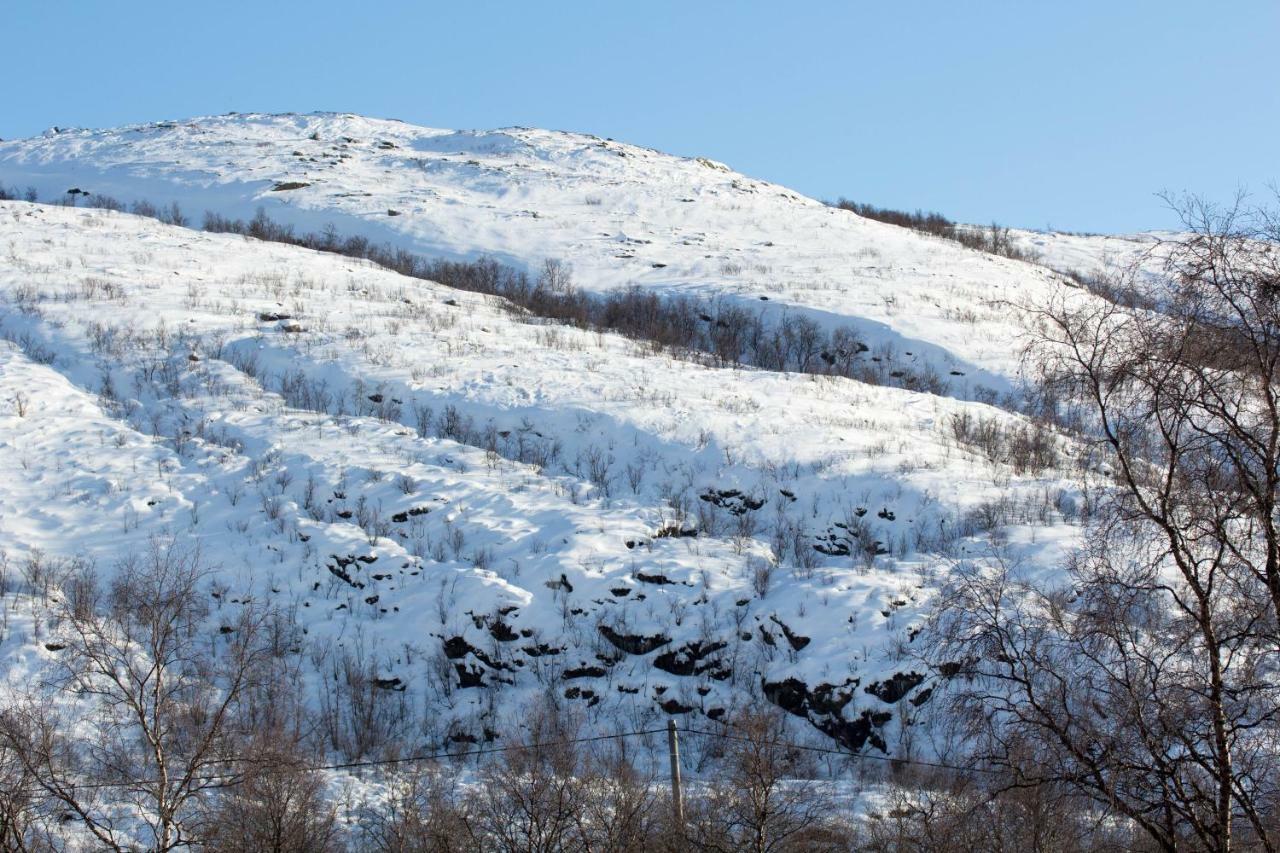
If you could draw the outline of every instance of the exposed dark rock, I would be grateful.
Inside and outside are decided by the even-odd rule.
[[[874,713],[864,710],[857,718],[851,721],[840,718],[829,718],[816,723],[816,727],[847,748],[855,752],[861,750],[868,742],[874,747],[882,752],[887,752],[887,747],[883,739],[876,731],[892,718],[891,714],[882,712]]]
[[[874,731],[892,718],[891,713],[863,710],[857,718],[848,721],[841,713],[852,697],[852,688],[857,686],[856,680],[842,687],[826,684],[820,685],[811,691],[801,680],[790,678],[783,681],[763,684],[763,693],[768,700],[794,715],[809,719],[813,725],[847,748],[857,751],[869,742],[878,749],[886,751],[885,741]]]
[[[561,573],[559,580],[549,580],[544,584],[549,588],[555,590],[563,590],[572,593],[574,588],[567,578],[565,574]]]
[[[410,517],[415,517],[429,513],[432,509],[428,506],[418,506],[405,511],[396,513],[392,515],[391,520],[396,523],[404,523],[408,521]]]
[[[463,657],[472,650],[471,646],[462,636],[454,636],[443,641],[443,649],[447,658],[452,659],[459,659]]]
[[[811,689],[801,679],[789,678],[779,682],[765,682],[762,686],[763,693],[770,702],[797,716],[808,717],[812,714],[839,716],[844,708],[853,699],[853,691],[859,682],[855,679],[840,685],[822,683]]]
[[[679,648],[665,653],[655,658],[652,664],[657,668],[674,675],[687,676],[712,671],[718,675],[721,669],[718,661],[701,662],[707,657],[727,647],[727,643],[720,641],[714,641],[706,644],[696,641]]]
[[[458,660],[470,654],[490,668],[496,670],[507,670],[511,669],[510,665],[495,660],[484,651],[470,644],[461,636],[454,636],[443,641],[443,649],[447,659]]]
[[[386,679],[378,678],[373,679],[373,685],[378,689],[402,692],[406,689],[407,685],[403,683],[399,676]]]
[[[346,566],[352,565],[350,561],[345,563],[339,561],[337,565],[331,564],[325,564],[328,571],[354,588],[362,590],[365,586],[364,582],[356,581],[346,569]]]
[[[827,556],[843,557],[851,555],[851,548],[850,544],[842,539],[831,535],[824,537],[818,537],[818,541],[813,546],[816,551]]]
[[[749,511],[757,511],[765,505],[765,499],[746,495],[736,489],[727,490],[710,490],[698,496],[702,501],[707,502],[724,509],[731,514],[740,516]]]
[[[517,640],[519,636],[511,627],[501,620],[496,620],[489,626],[489,632],[498,642],[509,642]]]
[[[455,668],[459,677],[459,687],[464,688],[479,687],[484,686],[483,676],[484,672],[481,668],[474,666],[469,666],[462,663],[456,663]]]
[[[876,696],[886,703],[896,703],[923,681],[925,677],[923,674],[915,672],[895,673],[891,678],[883,682],[876,682],[869,685],[865,688],[866,692]]]
[[[792,648],[796,651],[802,650],[811,642],[811,638],[800,635],[794,632],[786,625],[776,618],[776,616],[771,616],[770,619],[779,626]]]
[[[589,677],[594,678],[602,677],[608,672],[605,668],[600,666],[586,665],[578,667],[566,669],[562,674],[562,680],[569,680]]]
[[[621,634],[608,625],[600,625],[598,629],[601,635],[619,650],[635,655],[644,655],[670,642],[672,638],[659,634],[650,636]]]

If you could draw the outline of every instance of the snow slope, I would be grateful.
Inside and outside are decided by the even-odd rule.
[[[293,615],[304,684],[318,704],[353,661],[386,687],[377,692],[399,736],[427,746],[480,738],[514,720],[533,697],[550,695],[581,710],[596,728],[639,724],[675,713],[717,719],[760,693],[849,748],[897,751],[903,723],[928,711],[928,682],[912,645],[924,609],[955,562],[983,554],[993,526],[1011,557],[1048,569],[1072,540],[1071,484],[1052,471],[1029,475],[956,440],[954,418],[964,415],[1013,429],[1020,419],[984,404],[837,379],[707,367],[648,352],[626,339],[521,319],[492,301],[332,255],[175,227],[127,214],[0,201],[0,546],[10,566],[80,555],[105,570],[153,537],[182,537],[216,567],[220,608],[253,598]],[[636,246],[637,258],[659,250],[689,281],[626,265],[651,286],[738,288],[710,266],[728,257],[768,257],[753,235],[795,240],[785,269],[855,234],[916,285],[892,288],[918,297],[956,260],[957,293],[1048,280],[1033,267],[996,261],[826,210],[763,185],[739,192],[720,168],[573,137],[528,131],[456,136],[341,116],[209,120],[5,147],[3,162],[88,184],[84,172],[56,173],[97,145],[102,191],[118,192],[143,172],[173,188],[205,181],[248,204],[276,174],[279,142],[361,133],[360,155],[332,164],[289,162],[290,176],[333,175],[288,205],[324,217],[343,210],[370,222],[384,202],[328,195],[363,180],[372,192],[408,192],[365,171],[377,165],[418,182],[446,173],[469,202],[453,204],[480,244],[456,251],[531,248],[540,235],[558,235],[552,249],[575,247],[580,280],[607,283],[605,254],[625,246],[612,237],[596,246],[564,206],[554,209],[544,184],[603,193],[622,163],[677,164],[699,202],[662,206],[663,183],[640,194],[637,234],[652,233],[655,210],[688,209],[719,257],[703,264],[679,239]],[[959,304],[937,298],[929,330],[936,345],[1004,370],[996,340],[963,342],[988,326],[943,320]],[[417,186],[424,213],[386,220],[409,241],[442,247],[467,229],[438,212],[451,205]],[[861,311],[886,284],[862,270],[840,291],[799,283],[774,295]],[[9,685],[27,683],[51,653],[32,631],[11,630],[0,645]],[[727,231],[767,206],[797,218],[763,221],[730,246]],[[526,179],[503,190],[484,174],[500,162]],[[549,209],[524,224],[509,211],[533,197]],[[226,164],[261,149],[263,178]],[[589,162],[596,176],[579,187],[562,161]],[[597,206],[606,219],[636,185],[626,183]],[[900,247],[920,264],[913,279],[896,254]],[[491,165],[455,163],[463,146]],[[907,311],[881,314],[909,332]],[[228,142],[232,125],[251,132],[243,144]],[[800,222],[828,223],[812,241]]]
[[[1055,270],[1088,278],[1103,275],[1122,275],[1135,267],[1152,276],[1160,271],[1161,241],[1175,240],[1185,236],[1176,232],[1147,232],[1129,235],[1086,235],[1011,229],[1010,235],[1014,245],[1022,251],[1034,254],[1041,264]]]
[[[44,200],[62,199],[70,188],[163,205],[176,200],[197,225],[205,210],[248,219],[260,205],[275,219],[316,231],[330,223],[342,234],[361,234],[434,256],[465,258],[489,255],[513,264],[535,266],[547,257],[571,262],[578,286],[602,290],[634,284],[667,292],[696,293],[736,301],[774,317],[785,311],[805,311],[827,327],[852,323],[870,344],[910,363],[929,362],[944,376],[958,376],[951,393],[970,399],[979,384],[1003,391],[1018,373],[1021,322],[1009,302],[1034,301],[1060,278],[1051,269],[985,254],[829,207],[782,187],[741,175],[715,160],[680,157],[582,134],[518,128],[489,131],[448,131],[349,115],[229,115],[104,130],[56,130],[40,138],[0,143],[0,183],[36,187]],[[1059,244],[1072,243],[1066,269],[1100,258],[1104,251],[1095,238],[1058,239],[1030,240],[1056,257]]]

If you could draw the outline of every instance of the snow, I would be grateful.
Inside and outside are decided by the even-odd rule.
[[[0,183],[37,187],[43,199],[60,199],[70,188],[163,205],[174,199],[197,223],[205,210],[248,219],[260,205],[275,219],[312,231],[331,223],[343,234],[362,234],[432,256],[470,259],[484,254],[512,264],[537,267],[545,257],[571,262],[577,285],[598,291],[634,284],[667,292],[692,293],[738,302],[777,318],[784,311],[805,311],[828,328],[849,322],[874,346],[888,346],[934,365],[944,377],[957,369],[968,377],[955,393],[967,397],[978,384],[1004,391],[1018,374],[1022,322],[1009,303],[1033,302],[1061,279],[1052,270],[983,253],[826,206],[780,186],[750,178],[706,158],[682,158],[589,135],[522,128],[455,132],[342,114],[280,115],[234,114],[105,130],[65,130],[41,138],[0,143]],[[1055,269],[1091,265],[1105,253],[1098,238],[1038,237],[1022,232],[1025,239],[1053,256]]]
[[[425,662],[441,660],[444,640],[457,637],[515,670],[515,685],[497,687],[508,710],[541,687],[594,686],[600,718],[656,714],[655,702],[672,698],[696,709],[730,708],[763,680],[870,684],[906,667],[887,651],[905,640],[952,558],[916,548],[915,532],[955,524],[982,501],[1069,486],[1056,477],[1017,477],[1003,465],[980,461],[948,437],[949,416],[961,409],[1011,419],[991,406],[837,379],[713,368],[648,354],[623,338],[519,321],[486,300],[333,256],[231,236],[202,234],[127,215],[12,202],[0,204],[0,245],[10,249],[0,269],[4,336],[25,345],[6,344],[0,362],[0,535],[11,564],[33,553],[91,557],[103,568],[154,536],[178,535],[197,544],[235,597],[275,601],[295,609],[312,644],[337,655],[356,635],[385,678],[401,677],[415,699],[451,704],[427,739],[478,727],[487,691],[446,689]],[[812,567],[781,566],[763,597],[752,587],[753,568],[769,560],[770,528],[779,517],[813,534],[831,530],[860,507],[889,551],[868,567],[852,557],[822,557]],[[733,515],[716,536],[658,537],[666,525],[696,527],[701,494],[738,489],[765,502],[753,529],[735,532]],[[678,676],[653,668],[654,656],[706,637],[732,642],[732,677]],[[415,412],[429,406],[438,418],[450,405],[493,438],[495,452],[416,432]],[[285,375],[308,378],[330,398],[327,414],[290,407],[278,393]],[[627,635],[666,635],[672,641],[645,655],[621,655],[600,638],[600,624]],[[517,440],[559,442],[559,456],[540,465],[515,462]],[[1075,535],[1069,525],[1045,524],[1025,552],[1035,555]],[[557,682],[554,672],[600,665],[600,653],[621,659],[603,676]],[[567,649],[548,674],[530,675],[546,663],[519,651],[534,642]],[[259,315],[288,309],[305,331],[289,333]],[[361,505],[385,525],[372,537],[356,524]],[[787,650],[779,625],[812,641],[800,651]],[[526,638],[497,642],[490,629],[499,620]],[[354,586],[329,569],[351,556],[376,558],[344,567]],[[849,705],[848,715],[881,701],[862,693]],[[758,640],[762,627],[783,647]]]
[[[253,599],[297,614],[303,690],[316,703],[345,656],[404,686],[405,738],[427,749],[517,722],[531,701],[550,693],[582,711],[595,729],[660,725],[672,700],[695,720],[740,707],[769,684],[832,685],[850,699],[834,716],[808,713],[815,727],[891,711],[878,733],[894,753],[904,725],[930,711],[904,698],[886,701],[867,688],[922,668],[914,633],[952,568],[995,548],[975,521],[1003,501],[1002,557],[1052,573],[1079,531],[1058,509],[1077,487],[1064,472],[1023,473],[956,441],[952,419],[963,414],[1015,427],[1018,416],[972,400],[981,385],[1002,391],[1018,378],[1024,321],[1013,304],[1046,295],[1062,276],[1111,257],[1103,239],[1017,232],[1048,266],[1001,259],[839,211],[703,159],[685,159],[582,135],[525,129],[456,133],[341,115],[228,116],[0,143],[0,184],[37,186],[46,200],[73,188],[243,218],[263,204],[275,220],[372,236],[425,253],[467,258],[488,255],[534,268],[550,256],[572,263],[576,284],[599,291],[628,285],[712,296],[766,312],[805,311],[826,325],[855,324],[874,346],[963,375],[946,397],[828,377],[704,367],[620,338],[521,318],[494,300],[388,272],[364,262],[106,211],[0,201],[0,548],[12,572],[30,559],[89,558],[104,572],[154,538],[180,537],[214,567],[222,609]],[[7,604],[16,615],[0,641],[0,665],[11,688],[32,684],[48,654],[39,597],[20,588]],[[658,643],[640,655],[619,649],[607,634]],[[681,654],[724,642],[685,676]],[[848,531],[862,526],[881,554],[862,556]],[[1131,258],[1149,238],[1120,238],[1116,257]],[[848,544],[852,555],[815,551],[829,536]]]

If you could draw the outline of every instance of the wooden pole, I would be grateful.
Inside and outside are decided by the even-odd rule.
[[[684,812],[682,798],[678,740],[676,724],[674,719],[669,719],[667,728],[670,765],[671,791],[673,808],[673,814],[677,830],[683,835],[684,825]]]

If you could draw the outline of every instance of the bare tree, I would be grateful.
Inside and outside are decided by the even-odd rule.
[[[689,840],[696,849],[708,851],[751,851],[755,853],[777,853],[781,851],[833,851],[847,849],[847,835],[834,823],[835,807],[815,780],[811,754],[788,743],[783,713],[774,708],[757,708],[739,713],[725,733],[725,755],[716,782],[690,803]]]
[[[336,809],[326,796],[323,777],[302,763],[299,740],[277,730],[263,735],[250,744],[252,760],[238,783],[223,789],[206,821],[204,848],[218,853],[251,850],[267,853],[326,853],[340,849],[337,842]]]
[[[214,630],[208,623],[203,583],[207,574],[198,554],[172,542],[153,542],[146,553],[122,562],[105,594],[98,594],[91,574],[80,577],[74,594],[63,594],[58,612],[60,648],[55,669],[37,690],[4,710],[0,736],[34,780],[42,795],[75,818],[100,847],[115,850],[131,849],[141,832],[149,849],[165,852],[192,842],[200,795],[218,786],[234,783],[243,776],[233,745],[245,739],[236,729],[237,707],[268,654],[259,641],[260,615],[249,606]],[[55,703],[50,697],[62,695],[73,701]]]
[[[872,808],[856,828],[856,849],[870,853],[967,853],[974,850],[1046,853],[1079,853],[1105,851],[1133,853],[1145,849],[1142,837],[1112,821],[1100,821],[1089,803],[1062,786],[1011,787],[1001,791],[1003,780],[978,773],[926,772],[897,774],[880,805]]]
[[[656,792],[653,778],[638,771],[621,751],[608,754],[588,756],[578,776],[581,793],[575,835],[583,850],[592,853],[638,853],[662,848],[669,835],[669,827],[665,817],[670,814],[669,804],[661,802]]]
[[[472,849],[470,832],[466,824],[467,815],[457,796],[456,775],[440,767],[432,765],[426,767],[414,766],[388,780],[386,795],[378,802],[364,805],[360,811],[358,838],[361,848],[376,853],[450,853]]]
[[[44,820],[48,815],[40,810],[37,800],[38,789],[33,775],[18,753],[4,737],[0,734],[0,850],[22,852],[52,850],[45,828]]]
[[[582,849],[575,841],[577,821],[582,805],[581,785],[576,777],[583,758],[571,742],[577,733],[577,725],[549,703],[543,703],[529,715],[527,730],[522,739],[513,742],[501,761],[486,765],[479,774],[479,784],[467,801],[468,827],[477,848],[512,853],[552,853]]]
[[[1064,784],[1140,826],[1162,850],[1276,849],[1280,728],[1276,664],[1280,594],[1280,257],[1274,216],[1240,206],[1224,212],[1194,200],[1179,206],[1190,234],[1157,247],[1151,257],[1103,290],[1110,296],[1141,290],[1139,297],[1112,301],[1069,289],[1035,311],[1040,325],[1032,352],[1050,398],[1069,410],[1085,448],[1087,545],[1074,557],[1067,581],[1055,587],[1033,582],[1004,564],[960,570],[935,624],[941,661],[955,674],[953,698],[974,732],[982,758],[1010,772],[1016,785]]]
[[[1066,290],[1034,312],[1041,324],[1033,350],[1047,387],[1062,398],[1080,402],[1096,448],[1115,469],[1116,511],[1158,536],[1179,573],[1188,578],[1228,570],[1260,586],[1270,599],[1275,623],[1280,617],[1280,363],[1280,223],[1273,212],[1236,205],[1225,212],[1195,198],[1176,205],[1189,232],[1184,238],[1156,245],[1145,260],[1158,262],[1161,273],[1154,279],[1137,263],[1106,288],[1111,295],[1138,294],[1125,302],[1149,307],[1133,309]]]

